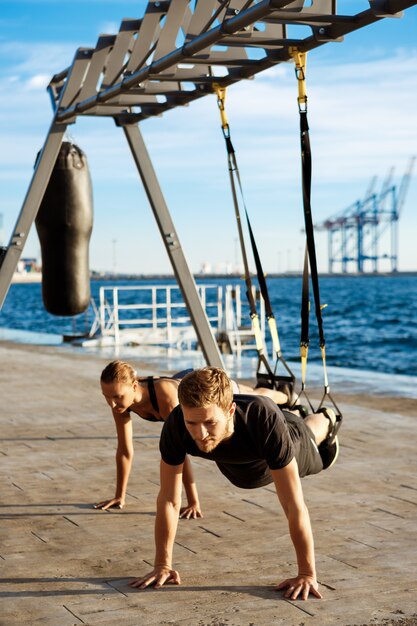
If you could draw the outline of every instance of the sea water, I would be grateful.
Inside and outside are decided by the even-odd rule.
[[[350,383],[365,389],[371,379],[374,387],[417,397],[417,275],[368,275],[364,276],[325,276],[320,279],[321,303],[328,305],[322,310],[328,368],[334,383]],[[61,343],[63,335],[88,332],[94,316],[91,307],[87,314],[75,318],[55,317],[45,311],[42,301],[41,284],[12,284],[0,315],[0,338],[20,341],[55,344]],[[301,287],[301,277],[267,278],[272,308],[277,322],[283,355],[297,373],[299,356]],[[310,320],[309,372],[316,384],[320,377],[321,355],[318,344],[317,324],[314,315],[314,306],[312,301]],[[100,286],[175,284],[174,279],[123,281],[91,281],[92,297],[97,301]],[[158,368],[165,352],[149,347],[139,352],[133,348],[124,348],[122,356],[143,358]],[[235,375],[252,376],[257,356],[252,354],[243,359],[238,365],[229,363]],[[196,282],[205,285],[240,284],[243,294],[245,290],[244,282],[233,277],[208,279],[201,277]],[[169,367],[183,369],[184,356],[172,353]],[[202,355],[187,355],[188,359],[194,367],[202,363]],[[114,356],[114,349],[106,349],[110,359]],[[271,343],[267,336],[267,345],[271,353]]]

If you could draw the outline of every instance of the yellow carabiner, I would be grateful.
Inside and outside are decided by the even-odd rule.
[[[289,47],[289,53],[293,59],[295,64],[295,70],[298,83],[298,101],[299,109],[306,111],[307,109],[306,79],[306,72],[307,54],[306,52],[302,52],[296,47]]]
[[[226,88],[219,85],[216,82],[213,86],[214,91],[217,97],[217,102],[219,109],[221,118],[221,122],[223,130],[228,130],[229,126],[226,112],[225,108],[226,94]]]

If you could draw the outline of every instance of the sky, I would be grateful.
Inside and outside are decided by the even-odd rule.
[[[314,223],[318,224],[364,197],[371,181],[377,175],[376,191],[380,190],[391,168],[395,168],[392,182],[398,186],[412,156],[417,154],[417,7],[410,8],[399,18],[390,18],[346,36],[343,42],[326,44],[309,53],[307,71],[308,110],[313,161],[312,208]],[[0,0],[0,213],[4,217],[0,240],[7,245],[32,176],[35,156],[44,143],[53,116],[46,86],[52,76],[70,65],[77,47],[94,47],[99,33],[117,33],[122,18],[143,16],[146,1],[66,0]],[[271,273],[300,271],[304,244],[297,98],[297,87],[292,63],[282,64],[227,89],[227,111],[243,183],[246,201],[265,272]],[[216,272],[242,269],[224,145],[215,96],[210,96],[142,123],[141,129],[191,270],[198,273],[203,266]],[[86,153],[93,181],[94,199],[94,226],[90,246],[90,266],[92,270],[138,274],[171,273],[170,264],[123,132],[109,119],[83,117],[69,127],[70,138]],[[417,163],[399,222],[399,271],[417,270]],[[327,232],[315,230],[319,272],[328,271]],[[355,13],[368,8],[366,0],[338,0],[338,12]],[[34,225],[22,256],[39,258],[40,248]],[[381,240],[380,254],[390,253],[389,229]],[[380,270],[390,269],[387,261],[380,263]]]

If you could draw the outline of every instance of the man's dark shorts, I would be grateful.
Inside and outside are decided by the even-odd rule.
[[[304,419],[284,409],[283,412],[295,450],[295,454],[298,464],[300,477],[318,473],[323,469],[323,464],[318,449],[313,432],[306,423]]]

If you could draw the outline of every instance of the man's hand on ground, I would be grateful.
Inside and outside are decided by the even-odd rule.
[[[318,589],[318,583],[315,577],[299,575],[299,576],[289,579],[284,580],[277,586],[276,590],[285,590],[284,597],[295,601],[300,595],[300,599],[307,600],[310,593],[321,600],[322,596]]]
[[[149,573],[144,577],[135,579],[129,583],[129,586],[141,589],[144,589],[151,586],[157,589],[161,588],[164,584],[169,582],[177,585],[181,584],[179,573],[175,570],[170,569],[164,566],[155,567],[153,571]]]

